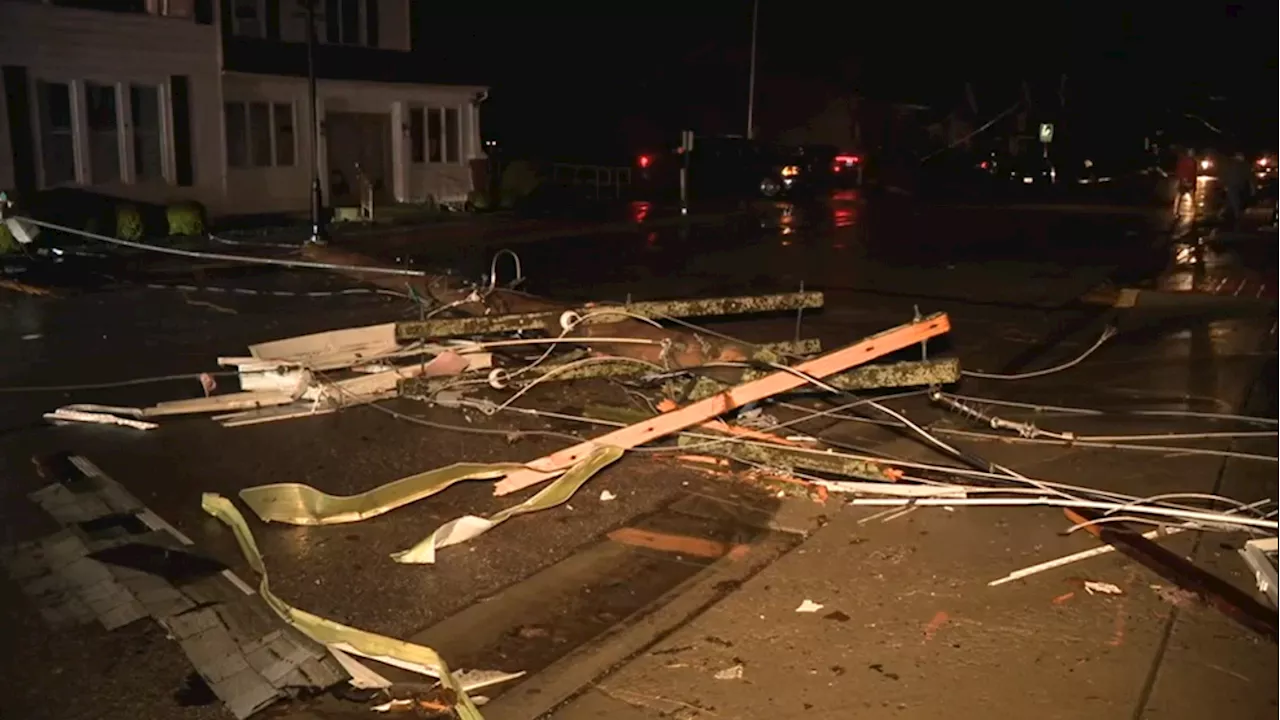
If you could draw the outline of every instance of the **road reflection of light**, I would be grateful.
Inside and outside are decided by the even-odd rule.
[[[631,216],[633,221],[638,224],[643,223],[647,217],[651,209],[651,203],[644,201],[631,202]]]
[[[657,232],[649,232],[646,237],[646,244],[651,247],[657,245],[659,236]]]
[[[778,222],[780,234],[784,236],[795,234],[795,206],[788,203],[779,205],[779,212]],[[784,240],[782,245],[791,245],[789,240]]]
[[[833,208],[833,225],[837,228],[844,228],[853,227],[855,216],[853,209],[843,208]]]
[[[288,553],[294,558],[303,559],[317,548],[324,541],[323,537],[324,533],[319,533],[307,526],[296,526],[291,528],[286,532],[275,534],[284,551]]]
[[[1189,244],[1180,244],[1176,246],[1174,262],[1177,265],[1193,265],[1198,263],[1199,259],[1196,247]]]
[[[840,190],[834,192],[832,195],[832,199],[836,201],[855,201],[857,198],[857,190]]]

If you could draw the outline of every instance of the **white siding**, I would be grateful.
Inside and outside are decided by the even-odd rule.
[[[188,76],[194,186],[185,188],[163,182],[144,184],[112,183],[94,187],[102,192],[152,202],[194,197],[216,212],[222,195],[220,95],[218,72],[220,45],[217,26],[196,24],[193,20],[57,7],[34,2],[0,2],[0,64],[26,66],[31,82],[42,80],[73,83],[72,93],[82,92],[83,82],[118,84],[126,91],[117,104],[125,108],[120,117],[127,120],[128,90],[130,83],[161,87],[163,107],[169,108],[168,82],[171,75]],[[166,164],[170,180],[174,178],[172,115],[165,113],[164,125]],[[0,166],[0,181],[4,180],[11,155],[7,152]],[[37,127],[35,93],[32,87],[33,125]],[[83,110],[77,110],[77,127],[84,126]],[[121,155],[128,159],[129,140],[122,144]],[[0,115],[7,136],[7,117]]]
[[[321,80],[318,84],[319,112],[322,123],[327,112],[384,113],[391,128],[392,164],[389,187],[398,202],[420,202],[431,196],[440,201],[462,200],[472,188],[469,160],[479,156],[478,112],[470,109],[474,96],[484,88]],[[223,76],[223,92],[226,102],[253,102],[293,103],[296,109],[297,161],[292,167],[227,168],[227,212],[242,214],[303,211],[309,206],[310,177],[309,120],[307,85],[304,78],[228,73]],[[459,108],[461,158],[454,164],[411,164],[408,109],[412,107]],[[329,173],[326,161],[325,138],[320,136],[319,172],[327,198]]]

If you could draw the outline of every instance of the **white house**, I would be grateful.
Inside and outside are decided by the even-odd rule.
[[[70,185],[149,203],[194,198],[216,215],[301,211],[308,208],[311,178],[310,110],[306,58],[306,21],[298,0],[0,0],[0,59],[4,91],[0,96],[0,189],[38,190]],[[354,199],[358,171],[372,181],[382,201],[461,201],[472,188],[470,160],[482,158],[478,107],[488,93],[484,86],[430,84],[432,71],[412,55],[410,0],[318,0],[315,56],[319,147],[317,162],[326,202],[341,203]]]

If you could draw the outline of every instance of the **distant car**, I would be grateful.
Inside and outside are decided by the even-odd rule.
[[[1020,186],[1039,189],[1054,186],[1058,181],[1058,174],[1056,168],[1049,158],[1037,153],[1026,153],[1018,157],[1010,159],[1005,165],[1006,175],[1005,180],[1016,187]]]
[[[737,199],[797,197],[821,192],[831,187],[835,164],[841,156],[835,149],[819,146],[788,146],[765,143],[736,136],[705,136],[695,138],[688,160],[689,170],[688,179],[691,198],[730,198]],[[671,151],[640,154],[636,164],[642,182],[656,189],[678,188],[680,169],[685,162],[682,148]]]
[[[1264,153],[1255,159],[1255,176],[1260,182],[1273,181],[1277,178],[1277,157],[1276,153]]]

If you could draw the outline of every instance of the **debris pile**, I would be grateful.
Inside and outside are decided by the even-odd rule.
[[[239,500],[264,522],[309,526],[361,522],[441,492],[465,480],[492,480],[498,497],[541,485],[536,493],[489,516],[465,515],[445,523],[388,559],[401,564],[435,564],[441,550],[477,537],[510,519],[564,504],[592,477],[639,447],[666,441],[665,449],[718,471],[735,463],[808,489],[847,494],[852,505],[883,506],[889,519],[929,506],[953,509],[973,505],[1060,507],[1069,520],[1107,545],[1019,570],[989,583],[994,587],[1104,553],[1114,547],[1264,637],[1276,639],[1275,611],[1155,542],[1185,530],[1232,530],[1273,536],[1247,543],[1241,554],[1274,605],[1276,589],[1273,499],[1249,504],[1193,493],[1148,498],[1034,478],[984,459],[946,440],[947,434],[1098,447],[1171,450],[1139,439],[1090,437],[1001,418],[972,398],[942,392],[966,374],[954,358],[903,360],[895,354],[924,346],[951,329],[946,314],[923,316],[824,354],[815,340],[756,345],[692,324],[691,318],[820,309],[825,298],[813,292],[658,302],[594,303],[574,308],[498,286],[492,272],[485,285],[461,287],[449,277],[410,277],[409,291],[426,302],[419,320],[331,331],[252,345],[247,356],[217,358],[239,382],[236,390],[220,393],[211,373],[199,377],[202,395],[141,408],[80,404],[59,408],[45,417],[57,422],[102,422],[149,430],[164,416],[206,414],[227,428],[319,414],[404,396],[493,416],[503,412],[604,426],[609,431],[536,458],[493,464],[459,463],[414,474],[351,496],[335,496],[301,483],[279,483],[242,489]],[[440,680],[429,694],[383,697],[377,711],[450,709],[463,719],[481,717],[470,692],[520,674],[468,676],[452,672],[434,650],[314,616],[271,593],[266,566],[243,514],[229,498],[206,493],[201,507],[230,528],[257,579],[256,596],[328,677],[304,675],[310,688],[347,675],[356,686],[386,688],[390,683],[354,658],[369,658]],[[786,430],[822,417],[886,425],[914,436],[950,460],[930,463],[887,457]],[[576,416],[516,402],[541,383],[591,378],[622,380],[649,405],[647,411],[594,405]],[[251,700],[223,692],[230,671],[208,669],[188,650],[198,672],[240,718],[287,692],[248,659],[266,647],[260,637],[239,651],[261,682]],[[69,610],[58,615],[119,625],[149,615],[168,627],[196,607],[156,610],[129,597],[124,579],[114,579],[121,587],[92,591],[121,601],[98,614]],[[923,426],[863,391],[905,388],[984,430]],[[315,259],[344,266],[358,279],[400,288],[406,279],[369,275],[367,259],[329,248],[311,249]],[[803,391],[845,401],[834,409],[816,410],[783,399]],[[127,499],[104,497],[95,520],[111,513],[144,518]],[[103,549],[78,536],[59,539],[81,557]],[[1084,591],[1111,595],[1125,592],[1109,582],[1087,581]],[[61,556],[42,545],[10,556]],[[784,422],[767,415],[762,406],[800,414]],[[1115,333],[1109,329],[1085,354],[1059,368],[1076,365]],[[1026,379],[1044,371],[1014,376],[975,373],[982,380]],[[742,679],[741,664],[719,671],[719,679]],[[816,613],[824,606],[806,598],[795,612]],[[1274,462],[1275,458],[1234,452],[1233,457]],[[500,403],[485,397],[490,389],[507,393]],[[224,574],[242,595],[252,589]],[[1156,524],[1159,529],[1140,535],[1139,523]],[[1206,502],[1235,505],[1225,512]],[[81,587],[63,578],[58,587]]]

